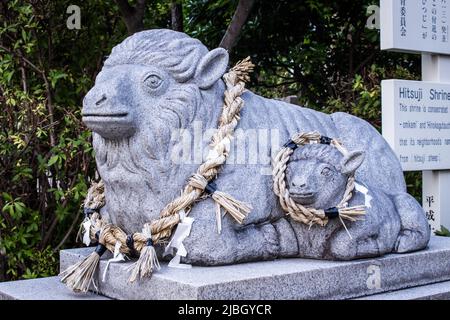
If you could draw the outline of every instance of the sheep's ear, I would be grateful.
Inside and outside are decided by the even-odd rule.
[[[353,152],[349,152],[346,156],[345,155],[341,162],[341,172],[344,174],[349,174],[353,173],[360,167],[363,162],[365,157],[365,153],[362,151],[351,151]]]
[[[197,67],[195,74],[195,79],[200,89],[208,89],[222,77],[225,72],[228,65],[229,57],[228,53],[225,49],[221,48],[216,48],[207,53],[200,61]]]

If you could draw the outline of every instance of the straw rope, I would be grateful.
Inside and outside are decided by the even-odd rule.
[[[316,143],[329,144],[335,147],[345,156],[349,153],[338,140],[321,136],[317,131],[305,133],[300,132],[294,135],[288,143],[278,152],[273,161],[273,169],[272,173],[273,177],[273,191],[278,197],[282,209],[295,221],[310,225],[317,224],[324,227],[329,221],[329,216],[339,217],[341,220],[344,219],[352,221],[356,221],[361,216],[365,214],[365,206],[360,206],[348,207],[348,203],[352,196],[355,185],[355,178],[353,173],[348,178],[345,191],[343,197],[336,207],[329,210],[325,210],[306,207],[298,203],[293,200],[286,185],[286,176],[285,172],[290,158],[296,148],[311,143]]]

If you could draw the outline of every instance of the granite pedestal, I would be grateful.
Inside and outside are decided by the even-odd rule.
[[[55,276],[56,277],[49,277],[45,278],[14,281],[0,283],[0,300],[110,300],[107,297],[91,293],[80,295],[82,294],[77,294],[69,290],[60,282],[59,278]]]
[[[267,262],[260,262],[218,267],[194,267],[189,270],[169,268],[164,262],[160,271],[154,274],[151,279],[130,285],[127,280],[130,273],[126,270],[132,262],[111,264],[104,283],[99,279],[99,290],[101,295],[71,293],[56,277],[0,283],[0,299],[34,299],[38,300],[93,299],[279,299],[358,299],[368,300],[450,299],[450,238],[440,237],[432,237],[428,249],[408,254],[392,254],[376,259],[367,259],[348,262],[338,262],[303,259],[286,259]],[[61,250],[61,268],[65,268],[90,253],[94,248]],[[106,264],[106,259],[102,259],[99,272],[100,279]]]
[[[128,282],[130,262],[110,264],[105,282],[99,281],[99,292],[108,297],[118,299],[287,299],[348,299],[379,294],[396,290],[426,285],[450,280],[450,238],[440,237],[432,237],[428,249],[408,254],[391,254],[375,259],[366,259],[347,262],[325,261],[306,259],[284,259],[272,261],[249,263],[216,267],[194,267],[190,270],[170,268],[163,262],[161,271],[155,273],[151,279],[131,284]],[[93,248],[61,250],[61,269],[65,268],[92,252]],[[102,274],[106,264],[106,258],[100,262],[100,274]]]

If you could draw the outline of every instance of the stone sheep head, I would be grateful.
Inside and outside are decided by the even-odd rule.
[[[198,40],[181,33],[168,30],[150,30],[137,33],[123,41],[112,50],[96,80],[95,85],[84,98],[82,111],[83,121],[89,129],[103,138],[107,143],[111,141],[123,141],[137,136],[147,140],[147,145],[156,138],[164,136],[163,141],[168,142],[169,129],[187,127],[197,113],[208,110],[200,110],[206,91],[211,90],[218,84],[228,65],[228,52],[220,47],[210,51]]]
[[[311,144],[297,148],[292,155],[286,169],[286,176],[288,189],[293,200],[305,206],[312,207],[319,209],[326,209],[335,206],[341,199],[343,195],[349,175],[354,173],[362,163],[364,159],[364,152],[360,151],[353,151],[344,156],[333,146],[320,144]]]

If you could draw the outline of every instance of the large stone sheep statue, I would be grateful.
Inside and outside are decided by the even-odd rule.
[[[225,86],[221,78],[227,69],[229,60],[227,50],[220,48],[209,51],[201,42],[182,33],[166,30],[151,30],[137,33],[127,38],[113,49],[83,102],[83,121],[92,131],[98,171],[105,184],[106,206],[101,209],[101,215],[129,233],[140,231],[144,223],[157,218],[161,209],[175,198],[202,161],[185,155],[177,156],[188,145],[192,149],[207,150],[209,139],[197,139],[200,123],[200,134],[216,128],[222,105]],[[214,201],[210,197],[196,203],[188,215],[195,218],[190,235],[182,242],[188,251],[182,262],[197,265],[217,265],[289,257],[307,257],[324,258],[321,254],[309,254],[308,244],[320,245],[321,226],[301,229],[286,217],[272,189],[272,177],[266,173],[271,162],[253,160],[256,143],[254,139],[243,139],[241,147],[245,152],[242,161],[232,161],[231,156],[236,150],[232,147],[229,161],[223,167],[215,181],[219,190],[223,191],[253,207],[244,224],[240,225],[227,215],[223,217],[221,234],[217,233]],[[242,95],[245,105],[236,131],[270,132],[278,137],[279,144],[257,149],[259,159],[271,157],[291,135],[300,131],[317,131],[329,137],[339,138],[348,150],[363,150],[366,156],[356,174],[356,179],[388,194],[408,197],[401,167],[394,153],[379,133],[365,121],[345,113],[326,114],[309,109],[262,97],[247,91]],[[409,222],[398,228],[396,252],[404,252],[425,248],[429,239],[429,229],[423,211],[417,203],[404,210],[403,222]],[[384,251],[372,251],[365,256],[382,255]],[[355,254],[341,257],[348,260],[362,256]],[[392,236],[381,233],[376,233],[377,238]],[[386,211],[385,216],[398,213]],[[186,132],[193,138],[186,140]],[[391,206],[385,210],[397,210]]]

